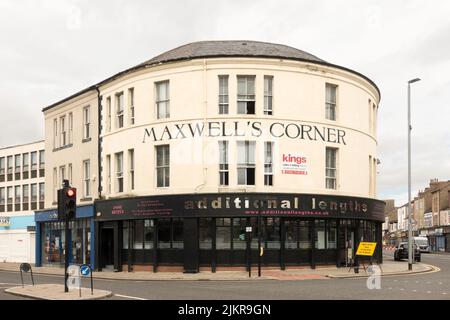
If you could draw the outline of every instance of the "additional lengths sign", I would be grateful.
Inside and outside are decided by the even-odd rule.
[[[238,193],[210,194],[190,194],[159,196],[138,197],[121,199],[101,200],[96,202],[96,220],[106,221],[111,220],[143,219],[169,217],[223,217],[264,216],[330,218],[364,219],[364,220],[385,221],[384,214],[385,202],[373,199],[354,197],[308,194],[260,193]]]
[[[363,256],[373,256],[377,243],[375,242],[361,242],[358,247],[356,254],[356,255]]]
[[[300,154],[290,154],[292,153],[285,154],[285,152],[282,156],[282,173],[285,174],[304,175],[308,175],[307,161],[307,157]]]

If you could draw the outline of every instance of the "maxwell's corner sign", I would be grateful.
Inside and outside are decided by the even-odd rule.
[[[319,125],[312,125],[295,122],[278,122],[268,123],[256,121],[197,121],[186,123],[176,123],[165,125],[156,125],[148,127],[144,129],[143,143],[161,141],[180,140],[189,138],[204,137],[245,137],[243,136],[282,138],[316,141],[346,145],[346,131],[331,127]]]
[[[141,197],[100,201],[96,202],[97,220],[113,220],[157,218],[168,217],[235,217],[252,216],[298,216],[322,218],[345,218],[384,221],[384,202],[371,199],[340,196],[300,194],[266,194],[262,193],[246,194],[230,194],[195,194]]]
[[[304,175],[308,175],[307,161],[307,157],[304,156],[300,154],[294,154],[288,153],[290,154],[283,154],[282,157],[282,173],[285,174]]]

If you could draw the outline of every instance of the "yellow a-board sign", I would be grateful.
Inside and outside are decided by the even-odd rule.
[[[358,247],[356,254],[356,255],[363,256],[373,256],[377,243],[375,242],[361,242]]]

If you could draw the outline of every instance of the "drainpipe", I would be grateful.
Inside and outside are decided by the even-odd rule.
[[[204,130],[207,129],[207,64],[206,59],[203,59],[203,120]],[[207,139],[206,141],[206,136],[207,135],[203,134],[202,139],[202,169],[203,183],[197,186],[195,189],[196,192],[203,188],[206,184],[207,175],[206,156],[206,152],[207,150],[206,145]]]
[[[99,86],[95,86],[96,92],[97,90],[98,111],[98,115],[97,119],[98,123],[98,143],[97,148],[98,148],[97,152],[98,170],[98,178],[97,176],[98,182],[98,198],[102,198],[101,176],[101,128],[102,124],[101,117],[101,104],[102,98],[100,94]]]

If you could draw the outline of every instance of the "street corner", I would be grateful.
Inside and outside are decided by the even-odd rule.
[[[13,287],[5,290],[6,293],[18,296],[41,300],[96,300],[105,299],[112,296],[112,292],[110,291],[94,289],[92,292],[90,288],[72,289],[68,292],[64,292],[64,286],[56,284],[40,284],[42,285],[27,286],[21,287],[23,286]]]

